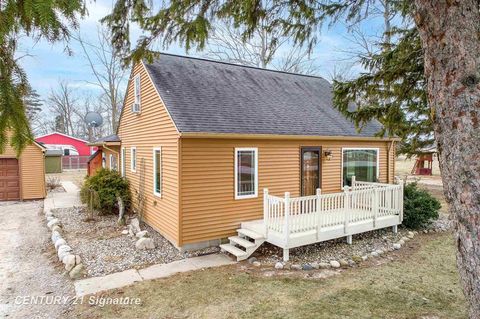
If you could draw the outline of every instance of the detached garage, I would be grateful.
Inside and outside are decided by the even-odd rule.
[[[16,153],[8,144],[4,153],[0,155],[0,201],[13,200],[19,200],[40,199],[46,197],[44,153],[45,149],[40,145],[34,142],[24,149],[20,157],[16,157]]]

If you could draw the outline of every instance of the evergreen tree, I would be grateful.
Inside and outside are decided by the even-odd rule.
[[[29,87],[27,76],[19,64],[15,56],[17,49],[19,34],[25,34],[37,40],[46,40],[50,42],[55,42],[68,40],[69,34],[69,27],[78,27],[77,17],[82,17],[86,13],[84,0],[55,1],[51,0],[27,0],[21,1],[7,0],[1,2],[0,9],[0,129],[0,154],[4,151],[6,144],[10,143],[18,153],[33,139],[27,118],[24,100],[28,93]],[[12,133],[11,140],[7,142],[7,130]]]

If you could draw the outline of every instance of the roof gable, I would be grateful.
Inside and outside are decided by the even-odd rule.
[[[145,63],[145,67],[179,132],[184,133],[190,132],[291,135],[330,136],[361,136],[366,137],[375,136],[382,126],[376,121],[366,124],[359,134],[353,123],[345,118],[332,104],[332,86],[323,78],[255,68],[201,59],[165,54],[161,54],[159,58],[151,64]]]

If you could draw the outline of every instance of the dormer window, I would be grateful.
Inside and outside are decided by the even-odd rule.
[[[141,108],[140,107],[140,76],[139,74],[135,76],[134,81],[134,102],[132,106],[132,112],[135,113],[140,113]]]

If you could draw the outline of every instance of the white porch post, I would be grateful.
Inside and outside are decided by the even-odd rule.
[[[321,229],[323,222],[322,220],[323,216],[321,216],[321,189],[317,187],[316,192],[316,231],[316,239],[318,240]]]
[[[285,199],[284,203],[285,207],[284,208],[284,235],[285,247],[288,247],[289,237],[289,225],[290,205],[290,194],[289,192],[285,192]]]
[[[284,262],[288,262],[289,260],[289,249],[283,249],[283,260]]]
[[[378,187],[375,187],[374,190],[374,195],[373,212],[373,227],[375,230],[376,224],[376,222],[379,209],[379,191]]]
[[[344,233],[347,234],[348,232],[348,228],[350,212],[350,199],[349,188],[348,186],[344,186],[343,190],[344,190],[345,197],[344,206]]]
[[[403,222],[404,204],[404,199],[403,201],[404,195],[404,184],[403,180],[400,180],[399,182],[400,188],[399,201],[400,209],[399,220],[401,224]]]
[[[347,244],[351,245],[353,240],[352,235],[347,235],[346,239],[347,243]]]
[[[351,179],[351,182],[352,190],[355,190],[356,184],[356,177],[354,174]]]
[[[397,234],[398,232],[398,225],[394,225],[393,227],[392,225],[392,230],[394,234]]]
[[[268,223],[269,223],[268,216],[269,208],[268,193],[268,189],[266,188],[264,188],[263,193],[264,191],[263,206],[263,212],[264,218],[263,216],[264,222],[264,228],[265,238],[268,238],[268,228],[269,230]]]

